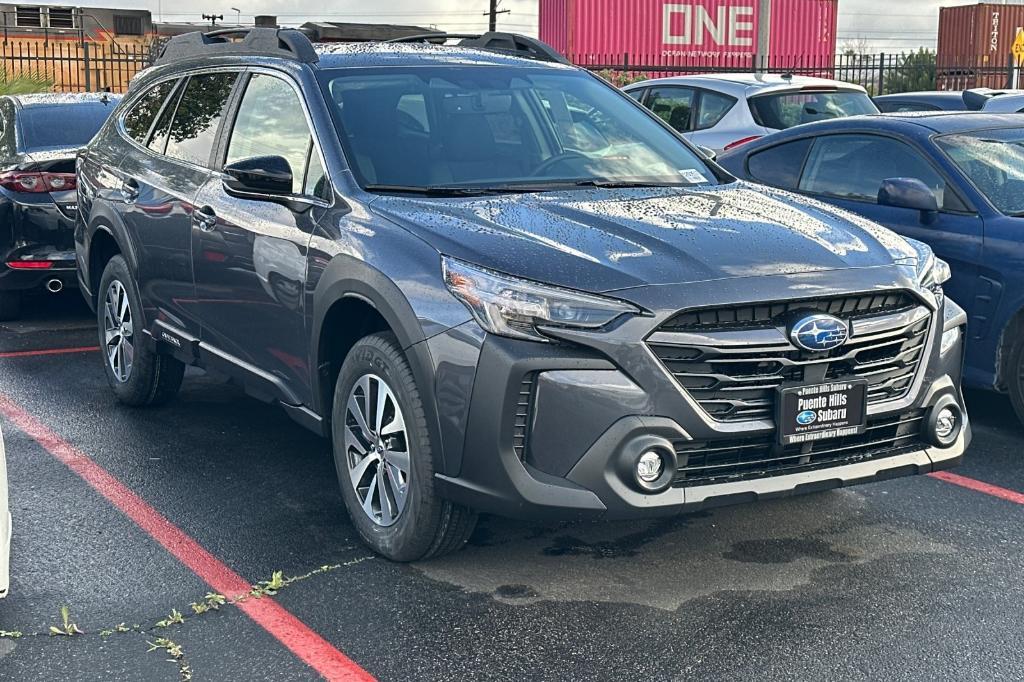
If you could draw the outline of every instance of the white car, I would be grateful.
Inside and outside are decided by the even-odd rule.
[[[11,520],[8,503],[8,492],[5,451],[2,431],[0,431],[0,598],[7,596],[9,584],[9,554],[11,534]]]
[[[863,87],[838,81],[803,76],[759,74],[712,74],[697,76],[683,76],[648,80],[625,87],[624,91],[653,111],[694,144],[717,153],[731,149],[775,131],[818,120],[865,114],[878,114],[878,110]]]

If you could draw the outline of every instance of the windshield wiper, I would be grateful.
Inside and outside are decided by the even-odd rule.
[[[611,188],[659,188],[688,187],[698,183],[656,182],[646,181],[624,181],[593,179],[573,181],[571,186],[582,187]]]
[[[363,187],[367,190],[377,192],[385,192],[406,193],[437,197],[482,196],[506,193],[519,193],[523,190],[512,187],[476,187],[442,186],[437,185],[429,186],[400,185],[396,184],[370,184]]]

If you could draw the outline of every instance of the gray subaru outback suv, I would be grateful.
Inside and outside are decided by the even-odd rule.
[[[78,160],[80,217],[75,237],[82,292],[97,312],[104,370],[114,394],[130,406],[163,403],[176,394],[186,363],[229,373],[253,396],[278,403],[298,422],[331,439],[342,496],[357,530],[372,548],[395,560],[415,560],[461,547],[480,512],[545,519],[647,517],[933,471],[958,463],[971,436],[959,388],[965,315],[941,290],[949,269],[925,247],[835,208],[735,180],[634,101],[534,40],[492,33],[449,46],[436,36],[399,43],[316,47],[297,31],[258,29],[240,33],[194,34],[171,39],[157,65],[139,76],[115,114]]]

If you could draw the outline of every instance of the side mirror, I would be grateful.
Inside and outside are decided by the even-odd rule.
[[[938,202],[934,191],[918,178],[901,178],[889,178],[883,181],[878,192],[877,201],[880,205],[917,210],[921,212],[921,221],[926,224],[933,222],[939,210]]]
[[[279,156],[260,156],[240,160],[224,167],[224,173],[228,176],[224,181],[225,188],[228,192],[246,196],[264,196],[270,198],[285,198],[293,195],[293,175],[288,160]]]
[[[702,146],[698,146],[698,148],[709,160],[713,161],[717,161],[717,152],[710,148]]]

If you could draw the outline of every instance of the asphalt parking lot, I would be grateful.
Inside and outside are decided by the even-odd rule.
[[[440,560],[401,566],[374,557],[359,545],[342,507],[327,443],[215,377],[189,373],[179,399],[168,407],[138,412],[117,405],[104,382],[91,315],[73,292],[38,300],[25,320],[0,325],[0,420],[6,438],[14,530],[11,593],[0,605],[0,677],[11,680],[351,679],[650,680],[685,679],[1023,679],[1024,671],[1024,434],[1004,397],[969,393],[975,439],[965,464],[948,479],[920,477],[653,522],[540,526],[484,517],[466,550]],[[50,627],[73,631],[73,623],[82,634],[51,635]]]

